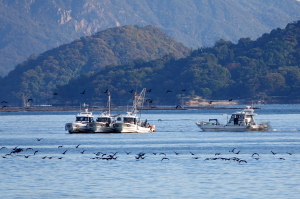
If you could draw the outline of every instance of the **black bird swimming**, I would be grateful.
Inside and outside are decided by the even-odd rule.
[[[215,156],[220,155],[222,154],[220,153],[215,153]]]
[[[58,146],[58,148],[62,148],[64,146]]]
[[[23,151],[24,150],[20,148],[17,148],[13,149],[14,150],[10,153],[19,153]]]
[[[146,91],[149,92],[150,92],[154,89],[150,89],[148,90]]]
[[[230,151],[228,152],[233,152],[234,154],[234,150],[237,148],[234,148]]]
[[[29,158],[30,156],[31,155],[26,156],[25,154],[24,156],[25,158]]]
[[[77,146],[74,147],[77,148],[81,145],[79,143]]]
[[[108,93],[108,89],[104,90],[106,91],[101,91],[104,93]]]
[[[38,152],[40,151],[36,150],[34,153],[34,155]]]
[[[35,138],[38,140],[36,141],[40,141],[44,138]]]
[[[272,151],[271,151],[273,155],[274,155],[278,154],[276,153]]]
[[[179,105],[178,105],[174,108],[178,109],[179,108],[183,108]]]
[[[66,150],[61,154],[65,155],[68,150]]]
[[[53,93],[53,95],[58,95],[58,93]]]
[[[190,151],[191,155],[195,155],[195,154],[191,152]]]
[[[124,152],[128,155],[132,152],[127,152],[126,151]]]
[[[130,90],[132,91],[128,91],[128,92],[133,93],[134,89]]]
[[[166,94],[173,91],[170,90],[167,90],[166,93]]]
[[[179,153],[175,151],[173,152],[177,155],[179,155]]]
[[[85,94],[85,90],[81,93],[79,94]]]
[[[186,89],[181,90],[184,91],[186,91]]]

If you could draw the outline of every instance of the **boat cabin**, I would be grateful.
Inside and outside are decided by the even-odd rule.
[[[89,122],[87,123],[93,122],[93,118],[91,117],[87,117],[81,116],[77,117],[79,116],[76,117],[76,122]]]
[[[92,112],[88,112],[87,108],[86,110],[85,108],[85,112],[82,112],[76,115],[76,122],[86,123],[90,123],[93,122],[93,117]]]
[[[124,123],[127,123],[136,124],[137,120],[136,122],[136,118],[130,117],[124,117],[123,120]]]
[[[229,120],[228,125],[241,125],[239,126],[244,125],[242,126],[247,125],[254,125],[256,124],[253,116],[257,114],[252,113],[254,112],[252,111],[253,112],[243,111],[241,112],[237,112],[232,114],[230,119]]]
[[[111,118],[107,117],[98,117],[96,120],[98,122],[109,123],[113,122],[111,120]]]

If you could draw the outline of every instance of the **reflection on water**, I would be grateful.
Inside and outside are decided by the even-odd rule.
[[[255,120],[270,122],[274,130],[266,132],[201,132],[194,122],[214,118],[226,121],[226,116],[221,115],[225,110],[217,110],[145,111],[143,117],[157,126],[157,132],[142,134],[67,134],[64,130],[64,124],[74,120],[75,112],[57,113],[1,113],[2,125],[0,132],[0,147],[7,147],[0,150],[0,190],[2,198],[185,198],[263,198],[267,197],[276,198],[298,198],[300,174],[299,131],[299,106],[266,105],[260,110],[255,110],[258,115]],[[17,153],[9,153],[17,149],[24,150]],[[139,153],[144,153],[143,158],[137,158]],[[226,111],[229,115],[233,110]],[[36,138],[43,138],[39,142]]]

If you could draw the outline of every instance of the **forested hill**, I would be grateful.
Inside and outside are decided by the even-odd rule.
[[[147,98],[153,100],[151,105],[160,105],[164,104],[173,105],[180,104],[181,102],[197,95],[207,99],[217,100],[222,99],[230,99],[235,100],[247,98],[254,101],[261,100],[265,101],[278,100],[282,102],[289,102],[300,99],[300,21],[288,24],[285,29],[274,29],[268,34],[264,34],[254,41],[249,38],[241,38],[236,45],[229,41],[222,40],[217,41],[213,47],[207,48],[200,48],[192,52],[190,56],[176,60],[174,57],[170,56],[148,62],[138,61],[125,65],[110,67],[104,67],[100,72],[88,75],[84,75],[77,79],[74,79],[66,85],[60,86],[55,90],[59,95],[55,99],[61,102],[83,102],[100,101],[105,102],[106,96],[104,92],[107,88],[112,94],[114,102],[118,105],[126,105],[132,94],[128,91],[136,90],[139,91],[144,87],[148,89],[152,89],[151,92],[147,92]],[[85,96],[80,96],[78,88],[81,90],[87,90]]]
[[[4,78],[0,79],[0,95],[3,100],[22,105],[30,98],[34,98],[36,103],[43,103],[52,96],[53,89],[58,85],[65,85],[71,78],[75,78],[81,74],[99,70],[106,65],[121,65],[137,59],[148,61],[162,57],[166,55],[171,54],[177,58],[184,57],[189,53],[189,49],[168,36],[157,28],[149,25],[145,27],[133,26],[128,26],[112,28],[97,33],[91,36],[82,37],[69,44],[65,44],[36,56],[32,56],[26,61],[20,64]]]
[[[13,70],[16,65],[24,61],[32,54],[39,54],[62,44],[63,43],[69,43],[82,36],[91,35],[108,28],[127,25],[138,25],[142,26],[153,25],[157,27],[176,40],[181,42],[186,46],[196,48],[203,46],[212,46],[214,42],[221,38],[236,43],[240,37],[248,37],[255,39],[260,35],[273,29],[278,27],[282,28],[288,23],[299,19],[300,2],[296,0],[163,0],[51,0],[0,0],[0,76],[4,77],[9,71]]]

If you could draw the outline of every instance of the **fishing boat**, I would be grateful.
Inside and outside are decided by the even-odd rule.
[[[89,112],[86,108],[84,112],[81,112],[76,115],[76,119],[75,122],[70,123],[66,123],[65,126],[65,130],[69,132],[70,133],[93,133],[92,129],[90,128],[88,124],[93,122],[93,117],[92,112]]]
[[[120,116],[118,115],[111,115],[111,96],[109,92],[108,95],[108,103],[107,101],[108,111],[103,112],[97,117],[95,122],[89,123],[88,125],[93,132],[96,133],[109,133],[116,132],[114,125],[116,122],[115,117]]]
[[[264,131],[268,129],[268,127],[267,123],[265,123],[257,124],[254,118],[254,116],[258,115],[254,113],[254,109],[251,108],[251,106],[247,106],[247,108],[241,111],[236,112],[232,114],[229,120],[226,125],[222,124],[217,120],[219,119],[211,119],[210,118],[208,122],[196,122],[197,126],[204,131],[232,131],[234,132],[239,131],[243,132],[250,131]]]
[[[140,133],[155,132],[155,125],[151,125],[149,124],[147,119],[143,122],[141,118],[141,113],[140,111],[138,115],[138,105],[143,106],[145,95],[146,90],[144,87],[143,89],[139,95],[135,93],[134,97],[132,111],[127,113],[126,115],[122,117],[118,117],[115,126],[116,131],[122,133]]]

